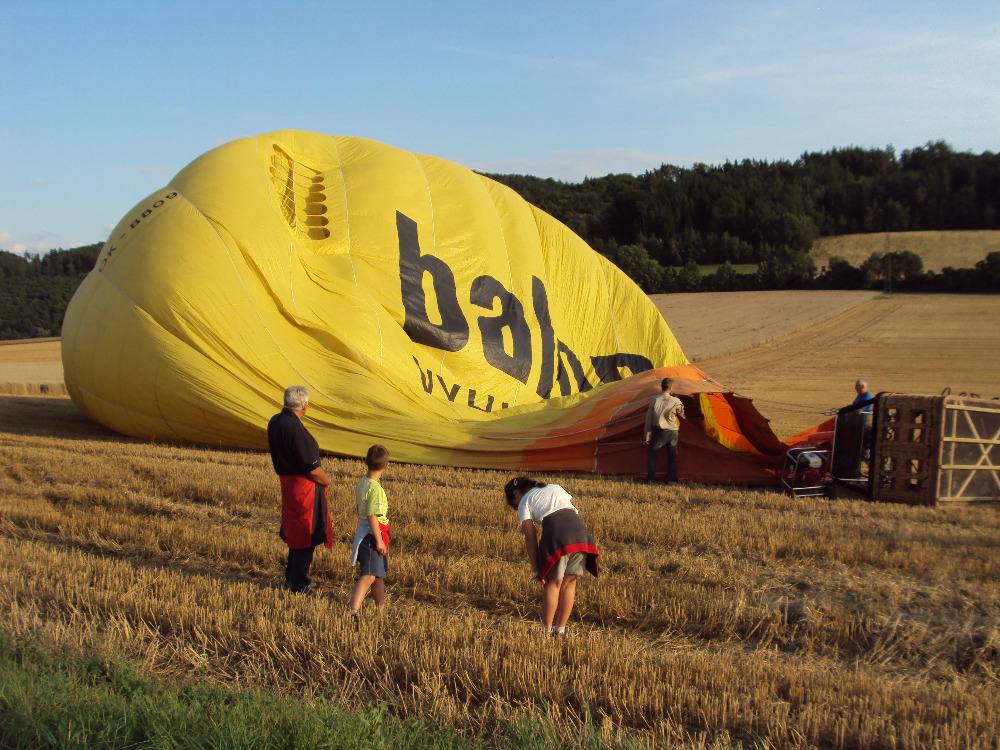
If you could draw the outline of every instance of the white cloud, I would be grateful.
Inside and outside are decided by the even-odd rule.
[[[526,174],[575,182],[588,177],[599,177],[611,173],[622,173],[639,174],[658,167],[665,163],[684,166],[694,163],[697,159],[689,157],[638,149],[608,148],[604,149],[570,150],[557,151],[545,156],[511,158],[472,164],[475,171],[505,174]]]
[[[18,234],[0,230],[0,248],[19,255],[42,253],[57,247],[67,248],[77,246],[84,243],[65,240],[55,233],[45,230],[30,233]]]

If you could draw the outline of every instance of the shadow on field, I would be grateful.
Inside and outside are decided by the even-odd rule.
[[[28,436],[45,436],[63,439],[92,440],[96,439],[131,443],[144,442],[120,435],[91,420],[81,412],[70,398],[0,395],[0,432]]]
[[[215,453],[245,453],[249,449],[224,446],[210,446],[176,440],[139,438],[120,434],[92,420],[79,410],[71,399],[64,397],[40,397],[0,395],[0,434],[5,434],[35,437],[50,437],[66,440],[92,441],[97,440],[107,443],[191,448],[209,450]]]
[[[98,558],[126,563],[138,569],[152,570],[178,574],[188,577],[211,578],[224,583],[248,583],[264,589],[285,590],[282,579],[283,569],[283,560],[275,558],[275,573],[261,573],[233,567],[227,570],[220,570],[218,564],[188,559],[158,559],[139,550],[129,549],[127,545],[119,545],[113,548],[99,542],[67,538],[56,531],[39,529],[37,524],[33,525],[16,520],[8,520],[8,527],[19,530],[14,533],[0,533],[0,537],[15,540],[38,543],[59,550],[81,552]]]

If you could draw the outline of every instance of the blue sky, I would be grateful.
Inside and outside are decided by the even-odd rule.
[[[684,165],[744,158],[795,158],[803,152],[847,145],[911,147],[942,138],[960,150],[1000,151],[1000,3],[854,2],[700,3],[678,2],[385,3],[129,2],[0,2],[0,248],[23,252],[101,241],[124,212],[200,154],[234,138],[284,128],[364,136],[489,171],[528,173],[571,180],[614,172],[641,172],[667,162]]]

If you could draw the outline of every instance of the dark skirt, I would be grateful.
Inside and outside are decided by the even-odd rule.
[[[599,553],[593,538],[579,514],[572,509],[567,508],[550,514],[542,520],[542,533],[538,549],[538,579],[544,581],[549,572],[562,556],[578,552],[587,555],[586,569],[594,576],[598,575],[598,559]]]
[[[388,551],[383,555],[378,552],[373,535],[369,533],[361,542],[358,549],[359,576],[371,575],[383,579],[387,574],[389,568]]]

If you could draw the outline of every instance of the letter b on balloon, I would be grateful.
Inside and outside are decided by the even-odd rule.
[[[401,292],[405,315],[403,328],[411,340],[418,343],[453,352],[461,350],[469,340],[469,326],[459,304],[454,273],[444,261],[430,254],[421,254],[418,240],[417,223],[398,211],[396,217],[399,245]],[[432,323],[428,315],[426,300],[422,282],[424,273],[430,273],[442,320],[440,324]]]

